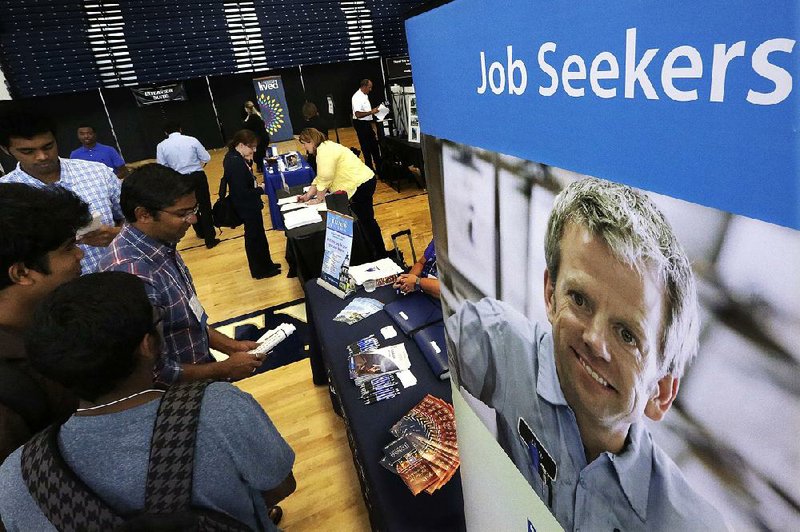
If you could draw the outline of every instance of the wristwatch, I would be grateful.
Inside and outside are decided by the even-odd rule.
[[[415,291],[419,291],[423,290],[421,288],[420,277],[417,276],[416,278],[415,285]]]

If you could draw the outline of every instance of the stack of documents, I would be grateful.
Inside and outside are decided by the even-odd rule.
[[[311,207],[292,210],[283,214],[286,229],[289,230],[306,225],[323,222],[316,205]]]

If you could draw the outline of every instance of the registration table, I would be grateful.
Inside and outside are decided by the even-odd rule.
[[[287,245],[286,250],[286,259],[290,267],[290,271],[295,272],[302,285],[308,280],[320,276],[324,253],[327,212],[320,212],[321,222],[286,230]],[[350,265],[359,265],[375,260],[370,253],[366,238],[357,220],[354,224],[354,231],[353,244],[350,261]],[[329,209],[341,212],[348,211],[348,203],[346,195],[330,195],[325,199]],[[283,198],[302,193],[302,186],[291,187],[289,192],[282,190],[277,190],[277,198]]]
[[[311,354],[312,369],[317,384],[329,383],[334,408],[344,419],[355,464],[373,530],[465,530],[460,471],[441,489],[431,495],[422,493],[414,497],[400,477],[382,467],[379,462],[383,454],[382,448],[394,439],[389,431],[390,427],[429,393],[451,403],[450,381],[441,381],[435,377],[415,343],[396,328],[399,336],[385,342],[390,345],[404,340],[411,363],[411,370],[418,379],[417,385],[404,389],[397,397],[369,405],[362,404],[357,388],[349,378],[346,346],[393,323],[387,314],[381,311],[352,325],[333,321],[333,317],[351,301],[352,297],[343,301],[316,284],[316,279],[305,283],[306,305],[311,333]],[[394,289],[386,285],[369,294],[361,288],[355,297],[370,297],[386,303],[398,297]]]
[[[298,157],[301,165],[298,169],[279,171],[277,165],[268,165],[265,158],[264,189],[269,201],[270,216],[273,229],[281,230],[285,229],[279,207],[277,203],[279,191],[283,190],[284,184],[284,180],[288,187],[293,187],[301,185],[307,185],[311,183],[315,176],[313,171],[305,159],[301,156]]]

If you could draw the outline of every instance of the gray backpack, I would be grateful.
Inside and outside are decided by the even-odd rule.
[[[129,531],[242,531],[251,529],[235,519],[220,512],[191,505],[192,481],[196,433],[201,403],[208,381],[174,385],[166,392],[159,407],[153,433],[148,470],[144,509],[131,515],[119,515],[85,484],[66,463],[59,449],[57,438],[60,425],[52,425],[32,438],[23,448],[21,460],[22,476],[32,496],[44,514],[57,529],[65,532],[102,530]]]

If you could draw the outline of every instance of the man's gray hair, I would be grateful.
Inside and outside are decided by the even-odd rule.
[[[566,226],[570,223],[580,224],[605,242],[619,260],[641,272],[644,268],[655,267],[666,288],[666,306],[664,326],[660,343],[659,367],[679,378],[698,350],[699,320],[695,279],[689,260],[664,215],[646,195],[630,187],[596,178],[586,178],[569,185],[556,197],[554,207],[549,219],[545,240],[545,258],[551,281],[555,285],[560,265],[560,241]]]

